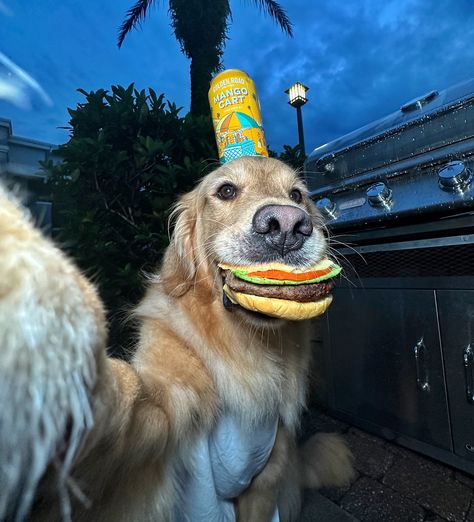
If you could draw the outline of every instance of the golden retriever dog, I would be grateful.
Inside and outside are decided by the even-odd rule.
[[[140,323],[136,351],[130,363],[106,357],[107,330],[103,307],[94,287],[60,251],[32,227],[15,198],[0,189],[0,499],[0,520],[134,522],[179,521],[202,522],[225,521],[254,522],[298,520],[302,488],[339,485],[352,479],[351,453],[336,435],[316,434],[301,449],[296,446],[295,435],[305,402],[310,361],[309,334],[311,323],[273,319],[224,303],[220,263],[247,265],[275,260],[299,267],[312,266],[327,254],[319,216],[294,171],[275,159],[249,157],[235,160],[218,168],[180,199],[174,211],[175,229],[160,269],[150,280],[146,295],[133,314]],[[274,209],[270,231],[255,230],[255,216],[269,206]]]

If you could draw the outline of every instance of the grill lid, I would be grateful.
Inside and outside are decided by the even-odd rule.
[[[468,148],[474,150],[474,78],[439,92],[433,91],[405,104],[396,112],[315,149],[306,161],[305,167],[308,185],[311,192],[318,192],[343,186],[352,179],[362,175],[367,179],[367,174],[374,170],[390,166],[399,162],[413,159],[422,154],[436,156],[434,151],[465,140],[473,140]]]

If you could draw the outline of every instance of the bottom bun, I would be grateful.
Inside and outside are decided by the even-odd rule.
[[[229,285],[224,285],[224,291],[232,302],[239,305],[248,310],[261,313],[269,316],[289,320],[306,320],[323,314],[328,308],[332,301],[332,296],[329,295],[317,301],[301,303],[294,301],[275,298],[269,298],[236,292],[227,286]]]

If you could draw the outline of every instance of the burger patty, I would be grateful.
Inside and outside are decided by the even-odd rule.
[[[251,283],[237,278],[230,270],[226,270],[223,275],[226,284],[234,291],[246,294],[270,298],[275,298],[301,302],[311,302],[316,301],[330,293],[334,286],[332,280],[324,281],[317,283],[294,285],[263,285]]]

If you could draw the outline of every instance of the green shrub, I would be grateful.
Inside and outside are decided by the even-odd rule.
[[[55,211],[55,226],[58,230],[58,240],[90,278],[96,281],[103,299],[110,313],[111,329],[110,343],[114,352],[121,352],[128,347],[131,336],[130,326],[122,325],[124,311],[138,301],[143,291],[143,272],[155,270],[168,243],[168,220],[169,210],[178,195],[191,189],[200,177],[216,166],[215,140],[210,117],[180,116],[180,109],[173,103],[165,103],[163,95],[157,96],[152,89],[138,91],[131,85],[127,88],[113,86],[110,92],[102,89],[90,93],[80,90],[87,100],[74,110],[70,110],[70,140],[59,148],[60,163],[49,162],[42,165],[48,173]]]
[[[293,147],[288,145],[283,145],[283,152],[279,153],[271,150],[269,152],[269,156],[277,158],[286,163],[290,166],[299,171],[302,171],[306,157],[301,148],[299,144]]]

